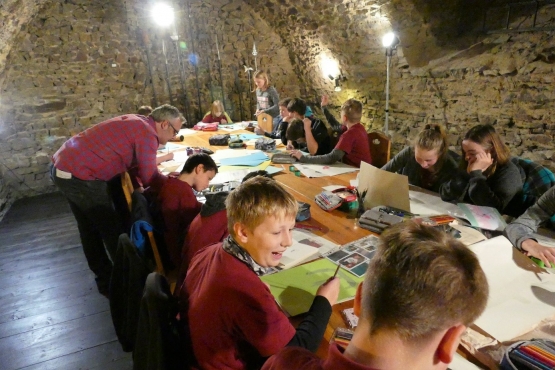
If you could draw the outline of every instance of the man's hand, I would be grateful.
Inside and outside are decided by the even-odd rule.
[[[555,267],[555,248],[545,246],[540,244],[536,241],[532,239],[528,239],[522,242],[521,247],[525,252],[528,257],[534,257],[539,259],[543,262],[546,267],[551,267],[552,263]]]
[[[321,99],[321,107],[327,106],[329,103],[329,99],[328,95],[323,95]]]

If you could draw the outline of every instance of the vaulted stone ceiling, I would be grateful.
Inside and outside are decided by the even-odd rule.
[[[26,194],[52,190],[45,171],[50,156],[68,136],[108,117],[132,111],[140,105],[173,102],[186,112],[191,122],[205,112],[212,99],[223,96],[236,119],[249,119],[252,114],[252,98],[243,64],[254,65],[251,53],[253,39],[257,44],[259,66],[270,69],[274,83],[282,96],[302,96],[315,107],[321,94],[330,94],[335,107],[351,96],[365,103],[364,123],[368,129],[382,129],[384,112],[385,58],[381,38],[386,31],[396,30],[401,40],[401,46],[392,61],[391,102],[391,133],[396,150],[406,144],[427,123],[440,123],[448,129],[454,149],[466,129],[479,122],[495,124],[515,154],[549,165],[555,157],[552,143],[555,132],[555,92],[553,88],[555,51],[554,32],[549,30],[501,35],[481,34],[484,0],[308,0],[300,2],[289,0],[207,0],[173,1],[178,17],[178,32],[187,64],[181,70],[176,60],[177,52],[168,35],[153,26],[148,12],[155,0],[62,0],[0,0],[0,165],[0,209],[6,192],[3,182]],[[325,60],[333,62],[344,78],[342,92],[333,92],[334,85],[327,77]],[[532,16],[528,8],[514,13],[509,26],[516,27],[530,21]],[[538,14],[544,25],[551,26],[555,11],[552,6],[544,6]],[[220,41],[222,79],[219,75],[214,41],[217,33]],[[165,71],[161,44],[164,39],[168,53],[168,76]],[[190,58],[193,44],[200,62],[195,66]],[[146,40],[140,36],[143,31],[149,36]],[[498,0],[498,5],[511,0]]]

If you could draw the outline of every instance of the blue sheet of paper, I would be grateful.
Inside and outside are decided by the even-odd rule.
[[[220,160],[220,165],[236,165],[253,166],[257,166],[264,162],[264,161],[268,160],[268,156],[262,152],[257,152],[248,155],[239,157],[225,158]]]
[[[246,141],[263,137],[263,136],[255,134],[241,134],[239,135],[241,140]]]

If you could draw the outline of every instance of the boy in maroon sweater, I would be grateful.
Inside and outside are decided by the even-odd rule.
[[[201,191],[207,188],[210,181],[214,178],[218,171],[217,167],[213,159],[207,154],[201,153],[190,156],[187,160],[180,174],[177,178],[168,178],[157,196],[157,208],[154,213],[157,219],[157,225],[163,228],[164,239],[165,245],[172,263],[176,267],[181,266],[181,248],[188,228],[192,221],[200,211],[202,204],[197,200],[193,190]]]
[[[352,339],[346,348],[332,343],[325,361],[302,349],[288,348],[271,357],[264,366],[262,370],[283,370],[287,369],[322,370],[350,369],[355,370],[388,370],[405,369],[422,370],[445,369],[452,360],[463,333],[468,325],[478,318],[485,308],[488,295],[488,284],[484,273],[475,254],[464,245],[449,235],[434,228],[407,221],[391,227],[382,234],[379,246],[368,268],[364,283],[358,286],[353,307],[360,320]]]
[[[285,189],[274,180],[258,176],[245,182],[229,194],[226,204],[230,236],[220,243],[205,248],[196,254],[191,263],[184,282],[179,291],[180,316],[185,330],[190,333],[190,343],[186,350],[194,355],[197,367],[204,369],[244,369],[259,368],[267,358],[285,346],[299,346],[314,351],[318,348],[331,313],[331,305],[336,302],[339,290],[339,278],[330,279],[319,288],[310,310],[296,329],[290,324],[289,320],[277,305],[268,287],[258,277],[265,274],[269,267],[277,266],[283,253],[292,243],[291,231],[294,227],[297,210],[297,202]]]

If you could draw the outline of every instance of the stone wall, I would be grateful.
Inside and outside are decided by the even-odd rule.
[[[70,136],[108,117],[135,111],[139,105],[172,103],[183,111],[192,125],[208,110],[212,99],[224,100],[228,111],[234,119],[251,119],[254,101],[244,65],[254,68],[252,48],[256,41],[259,66],[271,72],[272,83],[283,96],[302,96],[315,108],[322,94],[330,94],[334,110],[347,98],[359,98],[365,105],[364,125],[370,130],[383,128],[385,97],[385,56],[380,37],[387,31],[396,29],[401,41],[392,65],[390,131],[396,151],[408,143],[426,123],[442,123],[447,127],[454,147],[458,145],[462,134],[477,123],[492,123],[499,129],[514,154],[529,158],[552,167],[555,123],[552,118],[555,47],[552,30],[489,36],[479,32],[484,2],[475,0],[445,2],[438,0],[309,0],[301,3],[290,0],[236,0],[174,1],[177,21],[175,29],[164,30],[154,25],[149,13],[153,0],[112,1],[58,1],[5,0],[0,3],[0,14],[5,18],[0,37],[0,214],[4,200],[52,190],[46,171],[50,155]],[[555,14],[550,5],[540,8],[538,20],[548,27]],[[519,12],[511,20],[511,27],[530,23],[531,13]],[[329,73],[341,76],[342,92],[334,92]],[[222,77],[220,73],[215,42],[218,35]],[[179,36],[176,44],[169,35]],[[325,60],[331,61],[331,71]]]

